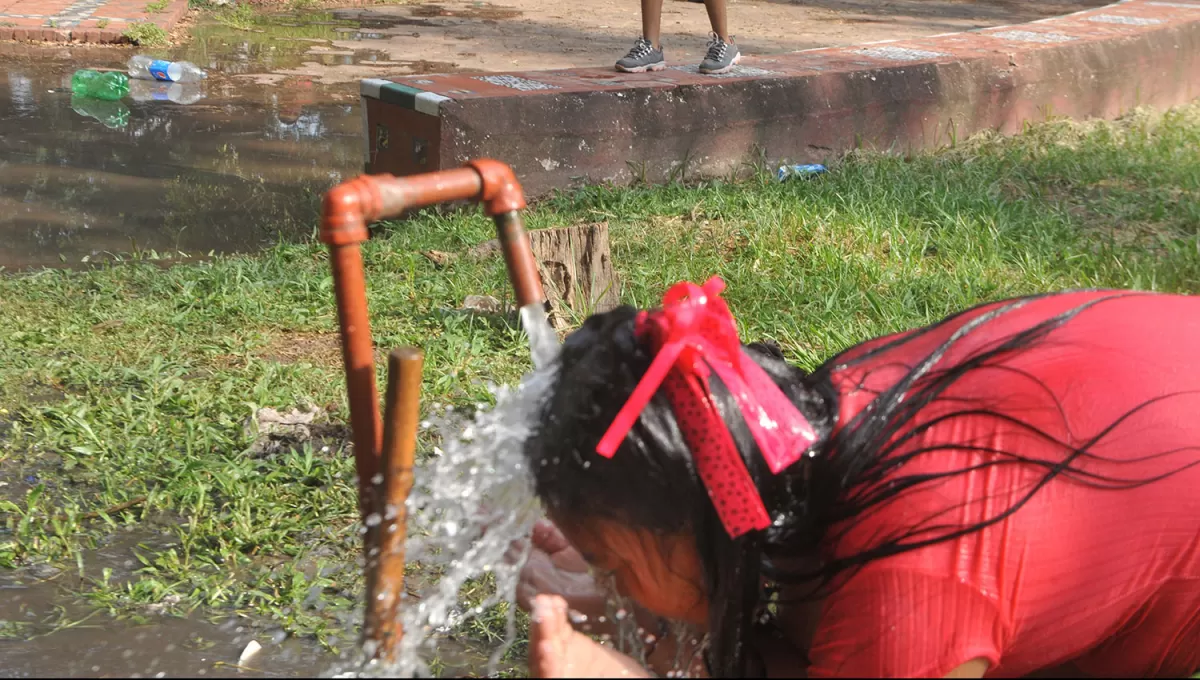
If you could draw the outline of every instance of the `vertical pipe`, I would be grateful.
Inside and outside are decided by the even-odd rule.
[[[374,354],[366,305],[365,278],[358,244],[331,246],[331,256],[346,378],[359,493],[360,511],[363,518],[371,512],[370,505],[372,480],[378,472],[378,455],[382,439],[374,363]]]
[[[524,229],[519,211],[513,210],[497,214],[493,217],[497,227],[498,240],[505,260],[510,282],[513,287],[516,301],[519,308],[533,303],[545,303],[545,297],[537,267],[528,236]]]
[[[363,638],[375,641],[374,658],[387,662],[395,662],[395,648],[404,634],[399,619],[399,605],[404,587],[406,523],[406,502],[413,483],[413,471],[419,415],[419,400],[422,377],[423,355],[419,348],[405,347],[390,352],[383,421],[384,425],[381,465],[384,479],[375,511],[381,514],[381,522],[368,531],[375,534],[377,553],[373,560],[368,556],[368,596]]]
[[[517,303],[522,307],[546,301],[537,268],[519,213],[525,206],[524,194],[511,169],[498,161],[482,159],[470,162],[467,168],[398,179],[389,175],[363,176],[334,187],[325,197],[320,235],[329,248],[339,320],[358,481],[360,512],[368,529],[365,537],[368,595],[364,639],[376,643],[374,658],[391,661],[403,632],[398,621],[404,576],[407,497],[411,489],[423,358],[419,350],[405,347],[390,354],[385,420],[380,417],[374,367],[374,349],[370,332],[362,258],[359,244],[368,238],[367,223],[397,216],[409,209],[462,199],[481,201],[487,214],[493,216]],[[382,521],[371,527],[368,518],[378,512]]]

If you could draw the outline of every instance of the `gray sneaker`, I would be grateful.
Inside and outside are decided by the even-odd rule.
[[[727,43],[715,34],[712,33],[706,56],[699,66],[699,71],[704,74],[716,75],[728,72],[740,61],[741,55],[735,43]]]
[[[631,73],[639,73],[663,70],[666,66],[663,50],[654,48],[653,44],[641,36],[627,55],[616,63],[616,70]]]

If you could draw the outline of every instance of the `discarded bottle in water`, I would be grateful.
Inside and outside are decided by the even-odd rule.
[[[808,178],[824,173],[828,170],[823,164],[802,164],[801,165],[781,166],[777,172],[777,180],[781,182],[793,177]]]
[[[124,73],[116,72],[101,72],[93,70],[80,70],[73,73],[71,87],[74,95],[110,101],[118,101],[129,93],[129,79]]]
[[[140,80],[135,80],[130,83],[130,97],[138,102],[155,101],[166,101],[185,105],[192,104],[204,97],[201,87],[198,83],[177,83]]]
[[[197,82],[206,78],[205,72],[195,65],[189,62],[172,62],[164,60],[159,60],[143,55],[136,55],[131,57],[127,64],[129,76],[136,79],[190,83]]]
[[[116,129],[123,128],[128,124],[130,111],[123,102],[98,99],[87,96],[73,95],[71,99],[71,105],[74,111],[82,116],[94,118],[110,129]]]

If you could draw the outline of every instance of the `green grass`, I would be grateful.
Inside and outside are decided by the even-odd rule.
[[[264,460],[243,454],[252,440],[243,425],[256,408],[333,404],[338,422],[346,415],[328,257],[320,244],[282,244],[261,253],[162,268],[140,258],[87,270],[0,275],[0,476],[9,481],[37,475],[30,490],[18,482],[0,490],[0,568],[48,560],[77,570],[92,546],[119,527],[167,524],[176,536],[171,546],[139,548],[140,571],[124,581],[85,569],[87,598],[125,616],[141,616],[148,605],[170,600],[173,612],[238,612],[270,619],[290,631],[336,644],[344,613],[357,605],[363,583],[353,562],[357,547],[352,463],[340,444],[323,451],[320,441]],[[1200,104],[1159,117],[1141,113],[1117,124],[1048,123],[1012,139],[976,139],[940,152],[904,158],[858,153],[833,162],[826,177],[779,184],[763,171],[746,181],[631,188],[595,187],[551,198],[528,213],[531,229],[602,220],[609,224],[623,302],[652,306],[670,283],[721,274],[729,284],[727,296],[747,339],[772,338],[805,369],[868,337],[928,323],[977,302],[1039,291],[1096,285],[1200,293]],[[492,225],[481,214],[425,215],[386,227],[365,247],[374,333],[381,348],[417,344],[426,350],[424,402],[466,405],[489,399],[486,382],[511,383],[529,367],[521,333],[510,325],[450,312],[469,294],[505,294],[503,263],[462,258],[438,269],[421,251],[460,252],[492,236]],[[482,642],[503,629],[501,612],[492,613],[464,635]],[[102,511],[144,496],[146,500],[122,511]]]
[[[151,22],[139,22],[131,25],[121,34],[135,45],[146,47],[152,47],[165,45],[169,43],[169,35],[164,29]]]
[[[166,9],[170,2],[170,0],[155,0],[147,4],[144,9],[147,14],[158,13]]]

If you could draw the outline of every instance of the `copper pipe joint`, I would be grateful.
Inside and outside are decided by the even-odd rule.
[[[518,213],[526,204],[520,184],[509,166],[494,160],[479,159],[462,168],[402,178],[386,175],[361,176],[337,186],[325,195],[319,238],[330,247],[341,337],[363,517],[369,514],[370,481],[379,473],[379,457],[383,443],[372,345],[366,299],[366,286],[359,245],[368,238],[368,223],[399,216],[409,210],[451,201],[474,200],[482,203],[486,213],[496,219],[498,235],[519,306],[545,301],[535,261]]]

